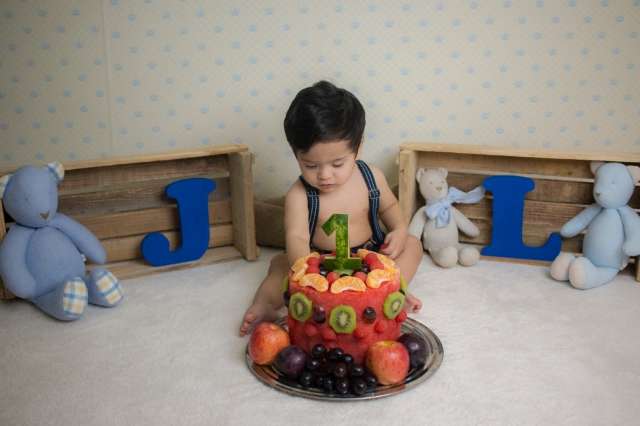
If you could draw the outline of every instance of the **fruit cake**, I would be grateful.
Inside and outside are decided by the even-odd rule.
[[[403,309],[405,298],[406,284],[393,260],[383,254],[361,249],[356,254],[361,261],[360,268],[351,270],[330,270],[324,266],[331,263],[331,258],[314,252],[296,261],[283,282],[283,292],[288,311],[287,320],[291,344],[298,346],[309,354],[315,345],[321,344],[328,348],[339,348],[351,355],[356,363],[363,363],[367,350],[373,343],[383,340],[395,340],[401,335],[401,323],[408,317]]]

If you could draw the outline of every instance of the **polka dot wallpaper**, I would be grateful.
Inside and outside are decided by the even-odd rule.
[[[255,172],[256,192],[263,198],[282,194],[299,174],[282,130],[283,115],[297,90],[324,78],[355,92],[368,111],[363,158],[381,167],[391,182],[396,182],[395,154],[403,141],[479,144],[539,149],[638,152],[640,148],[640,0],[539,0],[345,1],[280,0],[276,1],[78,0],[36,1],[2,0],[0,8],[0,169],[53,160],[65,161],[150,153],[227,143],[245,143],[256,155]]]

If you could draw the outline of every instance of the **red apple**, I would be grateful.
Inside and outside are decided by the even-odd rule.
[[[385,385],[397,384],[403,382],[409,371],[410,359],[409,354],[406,348],[402,343],[396,341],[386,340],[384,341],[379,341],[370,346],[367,353],[366,364],[367,368],[372,372],[380,384]]]
[[[256,364],[263,365],[267,365],[272,363],[279,352],[290,344],[289,334],[283,328],[276,324],[269,322],[262,322],[256,326],[250,337],[248,350],[251,358]]]

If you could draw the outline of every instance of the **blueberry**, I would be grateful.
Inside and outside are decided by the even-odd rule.
[[[289,291],[285,291],[283,294],[284,305],[287,307],[289,306],[290,295]]]
[[[366,384],[369,389],[374,388],[377,386],[377,379],[371,374],[367,373],[363,378]]]
[[[332,377],[328,376],[327,375],[324,379],[323,388],[324,389],[326,393],[332,393],[334,390],[334,380]]]
[[[365,371],[363,367],[360,365],[354,364],[352,365],[351,365],[349,373],[350,377],[360,377],[364,375]]]
[[[324,387],[324,384],[327,376],[321,375],[314,375],[313,381],[315,386],[321,389],[325,388]]]
[[[320,367],[321,363],[318,359],[312,358],[308,358],[305,366],[306,370],[311,371],[319,370],[317,369]]]
[[[342,361],[346,364],[349,365],[353,363],[353,359],[352,355],[348,354],[344,354],[342,357]]]
[[[338,378],[342,378],[346,377],[347,373],[347,365],[343,362],[338,362],[333,368],[332,372],[335,377]]]
[[[328,351],[327,358],[332,361],[339,361],[341,360],[343,355],[344,355],[344,351],[340,348],[335,347]]]
[[[367,389],[367,386],[364,380],[360,378],[356,378],[352,381],[351,386],[351,388],[354,394],[359,395],[361,395],[365,393]]]
[[[349,391],[349,382],[347,379],[344,378],[336,380],[335,385],[335,389],[337,393],[343,395],[348,393]]]
[[[312,349],[311,353],[312,357],[317,358],[321,358],[325,355],[326,351],[327,351],[325,346],[321,344],[316,344]]]
[[[299,379],[299,383],[304,387],[309,387],[312,385],[313,381],[313,374],[309,371],[303,371],[300,376]]]
[[[322,306],[314,305],[313,310],[313,321],[319,324],[325,323],[326,319],[326,312],[324,308]]]
[[[366,307],[363,312],[363,316],[364,320],[368,323],[373,323],[376,319],[376,312],[374,308],[372,307]]]

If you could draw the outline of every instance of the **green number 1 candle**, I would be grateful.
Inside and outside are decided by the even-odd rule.
[[[327,270],[346,273],[350,274],[354,269],[360,269],[362,263],[360,258],[351,258],[350,253],[348,233],[348,214],[334,214],[321,226],[326,235],[330,235],[335,232],[336,257],[326,257],[323,264]]]

